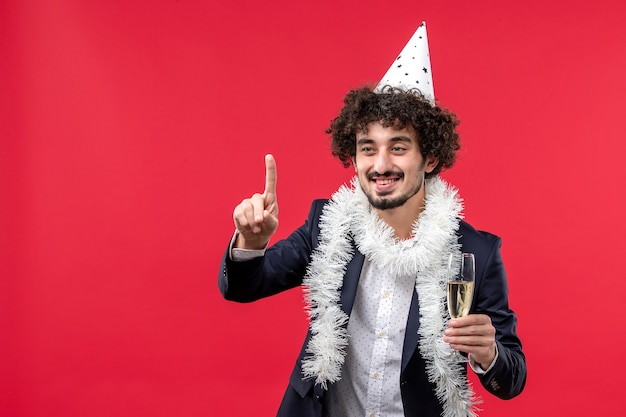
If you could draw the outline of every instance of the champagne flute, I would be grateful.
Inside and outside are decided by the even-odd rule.
[[[473,253],[455,253],[450,255],[448,266],[447,283],[447,300],[448,310],[452,319],[456,318],[463,317],[468,315],[471,307],[474,289],[475,267],[475,258]],[[466,362],[469,360],[457,351],[454,354],[456,359],[461,362]]]

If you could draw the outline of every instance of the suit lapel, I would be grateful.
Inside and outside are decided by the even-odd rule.
[[[408,317],[403,348],[401,370],[405,369],[409,361],[415,352],[419,339],[418,329],[419,331],[419,321],[420,317],[417,293],[414,289],[413,293]]]
[[[353,243],[354,256],[353,257],[347,266],[345,276],[344,274],[343,286],[340,297],[341,307],[345,313],[349,316],[352,310],[360,277],[364,262],[364,255],[357,250]]]

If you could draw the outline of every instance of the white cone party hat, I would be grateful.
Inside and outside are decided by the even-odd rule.
[[[415,32],[381,80],[377,86],[375,91],[380,91],[383,87],[388,86],[396,87],[407,90],[415,88],[419,90],[432,102],[434,102],[434,90],[432,76],[426,29],[426,23],[422,22]]]

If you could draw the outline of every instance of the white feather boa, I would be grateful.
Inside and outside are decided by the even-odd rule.
[[[446,307],[445,274],[448,256],[451,252],[460,250],[456,234],[462,214],[462,202],[455,189],[438,177],[427,180],[425,186],[425,208],[413,227],[414,242],[411,246],[395,238],[392,228],[379,218],[372,208],[355,177],[349,186],[343,185],[325,206],[320,219],[320,234],[319,245],[314,251],[303,283],[312,337],[307,347],[308,356],[303,359],[302,366],[305,378],[313,378],[326,389],[328,384],[339,380],[348,342],[347,325],[349,317],[340,309],[340,293],[347,265],[353,256],[352,241],[366,258],[393,275],[415,275],[420,310],[419,349],[425,361],[429,380],[436,385],[436,394],[443,406],[443,417],[458,417],[475,416],[476,398],[463,372],[464,364],[453,360],[450,346],[443,341],[443,332],[450,317]]]

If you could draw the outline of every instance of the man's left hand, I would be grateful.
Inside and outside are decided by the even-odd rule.
[[[488,368],[496,357],[495,329],[489,316],[482,314],[470,314],[470,315],[450,320],[447,328],[444,333],[444,341],[450,344],[452,349],[464,352],[471,354],[474,361],[478,363],[483,370],[489,369]]]

